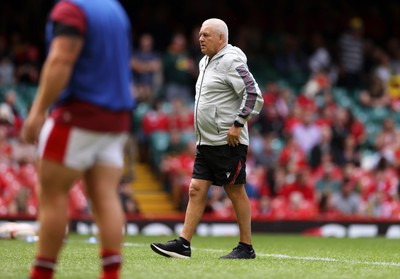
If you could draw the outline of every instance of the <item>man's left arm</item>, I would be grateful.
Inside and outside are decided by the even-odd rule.
[[[238,96],[242,98],[242,101],[239,109],[238,114],[235,120],[238,126],[243,125],[255,115],[259,114],[262,108],[263,104],[263,99],[261,91],[258,85],[253,76],[248,69],[247,65],[242,63],[234,63],[232,68],[229,73],[229,81],[233,89]]]
[[[259,114],[262,108],[263,104],[263,99],[261,91],[258,85],[253,76],[248,69],[247,65],[240,63],[234,63],[231,69],[228,74],[229,82],[233,89],[235,93],[242,98],[242,101],[238,113],[230,130],[228,134],[228,144],[235,146],[239,144],[239,139],[242,129],[248,120],[250,120],[253,115]]]

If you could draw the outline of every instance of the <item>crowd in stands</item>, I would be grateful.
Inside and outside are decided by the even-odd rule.
[[[256,49],[260,29],[240,29],[231,43],[242,47],[248,54],[250,68],[263,91],[264,107],[260,115],[250,121],[251,139],[247,164],[247,180],[246,189],[251,200],[253,218],[287,219],[351,217],[400,219],[399,183],[400,157],[400,39],[394,36],[376,42],[370,27],[366,33],[364,19],[354,17],[334,39],[321,32],[311,32],[305,44],[298,35],[281,31],[268,37],[268,58],[264,61],[251,49]],[[197,41],[198,28],[194,27],[190,34],[178,31],[171,34],[165,49],[160,49],[160,37],[151,32],[143,32],[134,38],[135,46],[131,62],[137,106],[133,112],[132,136],[139,161],[149,164],[159,178],[178,210],[184,211],[187,204],[187,194],[195,153],[193,121],[194,87],[198,72],[197,65],[202,56]],[[33,216],[37,213],[36,185],[37,181],[34,165],[34,147],[26,145],[19,140],[19,132],[35,93],[40,67],[38,46],[26,42],[17,34],[0,38],[0,214],[29,214]],[[206,208],[208,214],[218,217],[233,217],[233,209],[222,188],[212,186]],[[140,212],[130,186],[135,173],[122,177],[120,191],[124,211],[132,213]],[[89,210],[82,182],[78,180],[71,193],[71,215],[87,214]],[[128,158],[134,156],[127,150]]]

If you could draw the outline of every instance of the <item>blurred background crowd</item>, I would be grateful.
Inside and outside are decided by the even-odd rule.
[[[201,23],[209,17],[218,17],[226,21],[230,30],[230,43],[239,47],[247,54],[249,67],[263,92],[264,107],[260,115],[250,121],[251,139],[247,164],[248,179],[246,189],[251,200],[253,217],[293,219],[350,217],[400,219],[399,182],[400,164],[400,6],[395,0],[381,1],[264,1],[206,1],[121,1],[131,16],[134,46],[131,64],[134,81],[134,94],[138,104],[133,112],[132,137],[127,147],[127,162],[147,164],[169,194],[177,210],[184,211],[187,203],[187,194],[195,152],[193,121],[194,87],[198,72],[197,65],[202,56],[198,43],[198,34]],[[34,215],[38,212],[35,188],[37,178],[34,167],[34,148],[19,141],[19,133],[36,91],[41,65],[44,55],[44,32],[46,17],[53,3],[48,1],[1,0],[0,8],[0,215],[20,213]],[[234,212],[221,187],[214,187],[210,192],[206,212],[217,217],[231,217]],[[120,192],[125,211],[136,213],[140,211],[130,185],[135,179],[135,172],[128,171],[121,181]],[[89,211],[81,181],[77,182],[71,194],[71,214],[78,215]]]

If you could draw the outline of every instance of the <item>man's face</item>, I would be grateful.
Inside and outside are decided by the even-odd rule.
[[[199,40],[201,52],[211,58],[213,56],[221,49],[222,43],[222,35],[217,33],[213,27],[209,25],[203,25],[200,30],[199,35]]]

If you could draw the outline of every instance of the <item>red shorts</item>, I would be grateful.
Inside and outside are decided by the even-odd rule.
[[[82,171],[87,169],[96,164],[104,164],[117,167],[122,167],[124,162],[124,156],[123,152],[125,143],[128,137],[128,133],[113,133],[95,132],[71,126],[55,123],[52,118],[48,118],[45,122],[41,130],[39,138],[38,150],[40,158],[61,163],[65,166]]]

